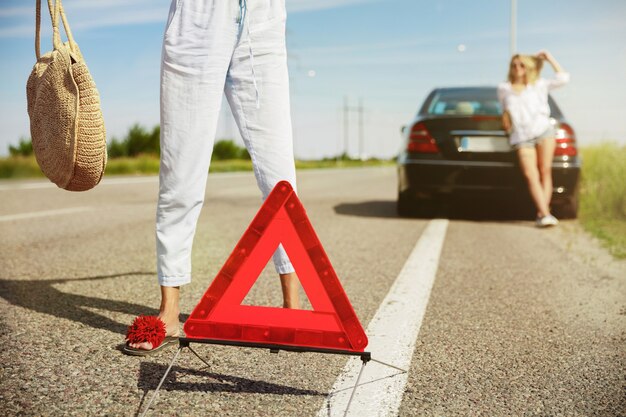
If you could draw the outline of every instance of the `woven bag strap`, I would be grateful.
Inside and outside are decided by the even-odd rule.
[[[56,0],[53,4],[53,0],[47,0],[52,23],[53,33],[53,45],[54,49],[58,49],[62,46],[62,42],[59,27],[59,16],[61,17],[66,35],[68,39],[71,51],[74,52],[76,51],[74,38],[63,8],[61,0]],[[40,37],[41,15],[41,0],[36,0],[36,27],[35,46],[36,56],[39,61],[40,58]]]

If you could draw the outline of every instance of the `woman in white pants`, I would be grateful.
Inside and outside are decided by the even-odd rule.
[[[540,227],[555,226],[559,221],[550,212],[549,206],[553,191],[552,174],[552,162],[556,145],[554,129],[550,121],[550,110],[548,102],[548,92],[569,82],[569,76],[549,52],[542,51],[533,56],[515,54],[511,59],[507,82],[501,83],[498,88],[498,97],[504,110],[503,124],[509,135],[510,142],[517,153],[521,169],[527,182],[531,196],[537,209],[536,225]],[[544,59],[548,61],[556,72],[554,78],[549,79],[539,78]]]
[[[227,99],[253,163],[255,176],[264,200],[277,182],[287,180],[296,189],[285,38],[285,0],[173,0],[163,40],[161,76],[161,151],[160,184],[156,223],[158,280],[161,287],[162,300],[158,317],[165,327],[166,341],[179,334],[179,287],[191,281],[191,251],[197,220],[204,201],[205,189],[223,93]],[[281,246],[274,256],[275,267],[280,276],[285,308],[299,308],[298,281],[288,257]],[[127,353],[139,354],[156,351],[166,343],[127,337],[129,341],[125,349]]]

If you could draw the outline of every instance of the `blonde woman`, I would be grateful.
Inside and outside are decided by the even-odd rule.
[[[533,56],[516,54],[511,59],[507,82],[501,83],[498,88],[498,97],[503,109],[503,125],[509,136],[510,143],[517,153],[521,169],[526,180],[537,211],[536,226],[541,227],[555,226],[559,222],[550,212],[550,203],[553,191],[552,178],[552,162],[556,145],[554,129],[550,120],[550,110],[548,102],[548,92],[569,82],[569,75],[548,51],[541,51]],[[541,78],[540,74],[544,61],[548,62],[555,71],[555,77],[548,79]]]

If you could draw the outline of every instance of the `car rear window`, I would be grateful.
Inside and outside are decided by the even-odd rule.
[[[427,108],[427,113],[433,115],[468,115],[472,114],[493,115],[498,115],[502,112],[495,89],[455,89],[451,90],[439,90],[433,95]]]

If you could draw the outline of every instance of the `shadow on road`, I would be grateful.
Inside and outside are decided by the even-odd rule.
[[[344,215],[385,218],[397,218],[396,203],[395,201],[364,201],[366,202],[350,203],[341,203],[335,206],[334,209],[337,214]]]
[[[327,396],[319,391],[295,388],[279,384],[211,372],[205,369],[196,369],[173,366],[161,389],[168,391],[172,390],[190,392],[196,391],[209,392],[248,393],[283,395]],[[160,380],[166,371],[167,365],[149,362],[141,362],[138,383],[138,388],[147,392],[156,388]]]
[[[533,214],[533,209],[524,204],[517,204],[512,202],[497,200],[460,200],[442,202],[434,204],[423,205],[415,209],[411,216],[398,216],[397,211],[397,204],[395,200],[376,200],[353,203],[342,203],[334,206],[335,213],[342,215],[383,218],[401,218],[399,217],[428,219],[437,218],[445,218],[459,220],[486,221],[514,221],[534,219]]]
[[[67,293],[58,290],[55,285],[76,281],[94,281],[127,276],[146,275],[154,276],[155,272],[129,272],[125,273],[81,278],[45,280],[15,280],[0,278],[0,296],[11,304],[34,311],[77,322],[99,329],[108,330],[116,333],[125,334],[127,327],[129,323],[120,323],[86,309],[91,308],[124,313],[132,315],[140,315],[155,314],[155,309],[134,303]]]

